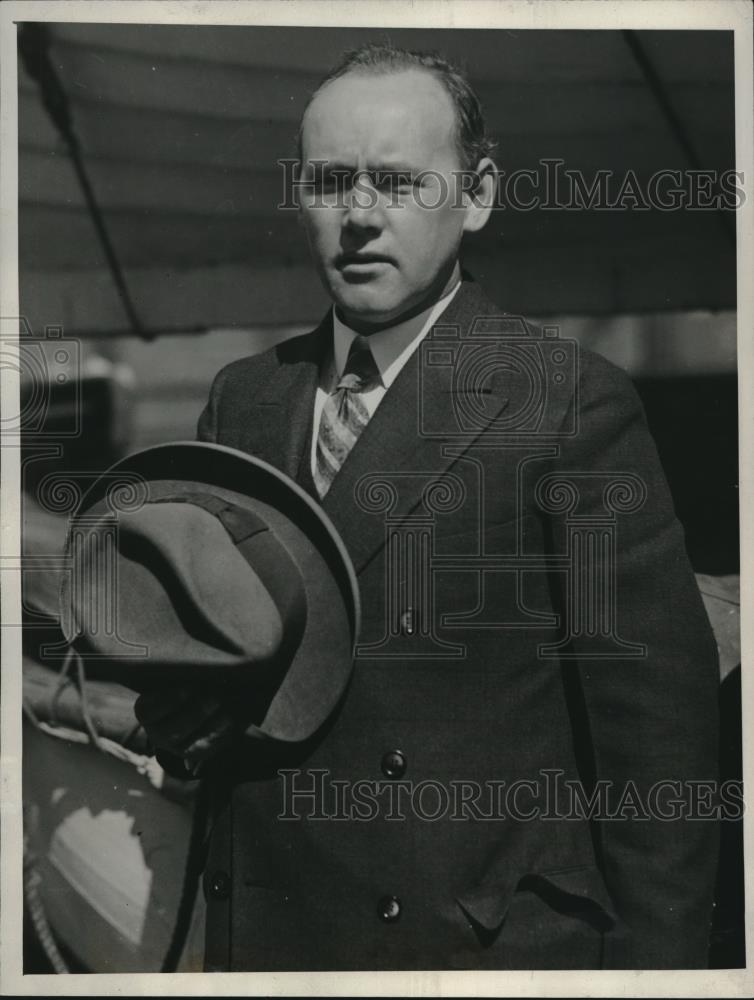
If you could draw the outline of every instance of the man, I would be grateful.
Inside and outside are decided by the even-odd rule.
[[[187,690],[141,697],[137,712],[155,744],[207,766],[217,793],[206,874],[208,969],[337,969],[689,967],[705,965],[715,862],[715,824],[682,813],[687,783],[715,778],[717,655],[665,482],[635,394],[625,376],[599,357],[546,341],[493,305],[459,267],[462,237],[488,222],[497,178],[478,101],[464,78],[439,58],[368,46],[352,55],[316,91],[303,116],[301,216],[316,267],[335,306],[315,331],[228,367],[216,377],[198,437],[246,451],[275,464],[317,498],[341,534],[357,571],[363,606],[362,634],[349,688],[337,711],[304,745],[261,746],[243,738],[223,697]],[[554,802],[554,786],[570,794]]]

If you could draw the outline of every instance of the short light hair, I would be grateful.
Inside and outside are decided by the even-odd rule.
[[[435,52],[423,52],[404,49],[388,44],[366,44],[345,53],[341,61],[320,83],[309,99],[302,115],[297,138],[299,160],[303,160],[303,124],[305,115],[313,100],[327,84],[349,73],[382,75],[414,69],[424,70],[432,74],[442,84],[452,101],[456,120],[455,138],[463,170],[474,170],[481,159],[494,153],[496,143],[487,133],[482,105],[464,73]]]

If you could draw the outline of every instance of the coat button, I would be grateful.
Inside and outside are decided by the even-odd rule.
[[[215,871],[211,877],[209,887],[210,895],[215,899],[223,900],[228,898],[230,894],[230,876],[225,871]]]
[[[381,920],[388,923],[397,921],[401,915],[402,906],[398,897],[394,896],[385,896],[380,899],[378,903],[378,915]]]
[[[409,608],[402,613],[400,617],[400,628],[402,633],[409,635],[413,634],[415,630],[414,615],[413,609]]]
[[[384,755],[381,762],[381,768],[383,773],[387,778],[394,779],[401,778],[404,774],[406,770],[407,764],[405,756],[400,750],[393,750]]]

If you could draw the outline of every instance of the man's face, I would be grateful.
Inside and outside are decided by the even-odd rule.
[[[302,216],[316,267],[325,286],[346,321],[366,332],[428,306],[455,283],[465,214],[454,186],[461,166],[454,136],[454,105],[440,82],[424,70],[410,70],[384,75],[350,73],[330,83],[314,99],[305,116],[303,131],[303,176],[315,182],[301,196]],[[422,171],[432,171],[419,181]],[[383,184],[376,175],[384,173]]]

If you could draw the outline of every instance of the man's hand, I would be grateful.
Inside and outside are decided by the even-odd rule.
[[[219,694],[195,685],[157,690],[141,694],[134,706],[135,714],[155,748],[166,750],[183,760],[190,772],[197,773],[199,766],[228,746],[235,734],[244,728],[242,717],[239,712],[238,699],[225,692]]]

